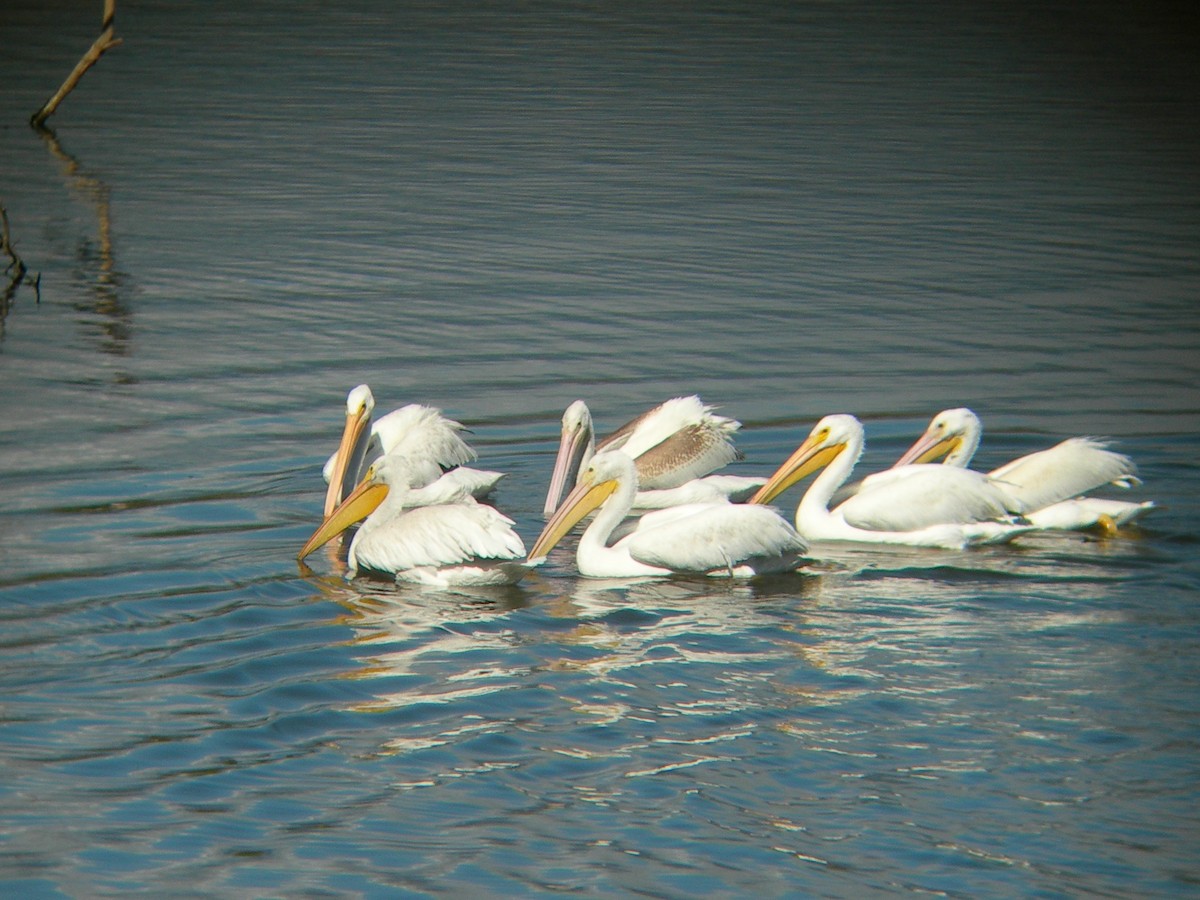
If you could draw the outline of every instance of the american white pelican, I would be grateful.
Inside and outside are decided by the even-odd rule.
[[[1072,437],[1049,448],[1016,459],[988,473],[990,477],[1000,482],[1008,493],[1024,506],[1026,518],[1041,529],[1070,530],[1100,525],[1110,528],[1133,521],[1154,508],[1153,501],[1133,502],[1084,497],[1085,493],[1107,484],[1128,488],[1141,482],[1136,475],[1136,466],[1128,456],[1109,450],[1107,443],[1088,437]],[[933,462],[942,456],[944,465],[966,468],[980,443],[982,425],[977,415],[967,407],[943,410],[934,417],[921,437],[901,456],[896,465]]]
[[[323,476],[328,485],[324,508],[324,517],[328,516],[352,491],[361,473],[368,445],[370,441],[371,419],[375,403],[370,387],[361,383],[347,394],[345,424],[338,447],[323,468]]]
[[[356,522],[366,518],[352,540],[347,558],[351,577],[360,569],[392,574],[397,581],[439,586],[468,585],[502,585],[516,583],[529,569],[522,561],[526,551],[510,520],[493,508],[471,501],[412,506],[413,497],[438,470],[426,461],[413,460],[393,453],[376,459],[354,491],[324,520],[299,553],[300,560]]]
[[[441,502],[460,495],[465,490],[477,498],[486,496],[502,477],[503,473],[466,467],[465,463],[476,459],[476,453],[458,434],[465,429],[460,423],[444,417],[439,409],[418,404],[410,404],[393,411],[372,422],[371,417],[375,402],[370,388],[364,384],[351,389],[347,397],[346,420],[339,447],[324,465],[323,474],[329,484],[325,504],[326,516],[351,493],[367,465],[383,454],[396,453],[415,459],[430,460],[448,473],[449,479],[444,485],[429,484],[426,488],[426,502]]]
[[[848,478],[864,447],[863,425],[851,415],[830,415],[822,419],[792,456],[775,472],[750,503],[766,503],[814,471],[825,467],[808,488],[796,511],[797,532],[811,540],[887,543],[958,549],[976,544],[1002,542],[1033,528],[1014,519],[1011,499],[988,477],[970,470],[931,465],[914,465],[893,469],[867,480],[858,493],[830,511],[829,503],[837,488]]]
[[[560,443],[544,507],[544,516],[552,516],[565,488],[575,483],[579,472],[598,451],[621,449],[635,461],[639,485],[634,508],[662,508],[682,503],[716,501],[722,499],[745,499],[762,485],[761,479],[737,476],[703,477],[740,457],[732,442],[732,436],[741,426],[736,420],[717,415],[695,395],[671,399],[633,419],[596,444],[591,414],[583,400],[575,400],[563,414]]]
[[[639,519],[633,531],[609,546],[608,539],[630,511],[639,482],[634,460],[622,449],[597,452],[558,511],[552,516],[531,551],[529,562],[537,565],[574,525],[599,506],[599,512],[580,538],[577,551],[579,574],[590,577],[627,577],[690,574],[736,577],[795,570],[802,562],[807,545],[791,525],[772,509],[724,502],[691,504],[648,512]]]

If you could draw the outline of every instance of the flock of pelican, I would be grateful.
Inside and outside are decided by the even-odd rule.
[[[1092,438],[1073,437],[985,473],[967,468],[983,434],[979,417],[966,408],[944,410],[891,468],[847,484],[864,448],[864,427],[853,415],[829,415],[820,420],[796,451],[767,479],[712,474],[739,457],[732,440],[741,423],[720,415],[694,395],[667,400],[597,442],[588,406],[579,400],[567,407],[544,508],[546,524],[528,554],[510,519],[483,501],[504,475],[467,466],[477,455],[461,437],[463,426],[430,407],[411,403],[374,420],[374,396],[364,384],[349,391],[342,439],[323,469],[327,487],[323,520],[299,554],[300,560],[357,524],[347,554],[350,576],[367,569],[406,582],[438,586],[514,584],[540,563],[575,526],[595,512],[577,542],[578,573],[589,578],[688,575],[743,577],[800,570],[808,561],[810,542],[844,541],[955,549],[1007,541],[1034,530],[1101,528],[1110,531],[1144,516],[1155,504],[1085,496],[1105,484],[1128,488],[1140,483],[1132,460]],[[815,472],[791,523],[767,503]]]

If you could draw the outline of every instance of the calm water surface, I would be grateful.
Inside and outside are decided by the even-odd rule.
[[[25,123],[94,36],[100,9],[22,0],[1,12],[0,189],[16,248],[42,283],[15,289],[0,310],[0,890],[9,896],[284,895],[971,896],[1200,896],[1200,632],[1196,450],[1200,436],[1200,98],[1195,18],[1076,4],[898,10],[891,4],[491,4],[141,3],[118,9],[122,46],[101,60],[40,136]],[[826,550],[818,574],[747,584],[579,580],[568,549],[511,591],[439,593],[344,578],[326,555],[294,563],[321,510],[320,466],[337,439],[346,389],[368,380],[382,407],[430,402],[469,425],[482,465],[509,473],[496,498],[528,543],[536,536],[562,408],[582,396],[605,430],[669,396],[697,392],[743,422],[739,473],[770,473],[824,413],[855,412],[869,427],[864,472],[888,464],[940,408],[970,404],[985,420],[982,469],[1077,433],[1110,436],[1138,460],[1155,516],[1114,540],[1042,535],[974,553]]]

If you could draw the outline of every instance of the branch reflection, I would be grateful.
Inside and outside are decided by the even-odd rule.
[[[80,279],[89,289],[90,303],[76,303],[76,309],[98,323],[101,351],[116,356],[129,355],[132,332],[132,311],[121,298],[122,274],[116,267],[113,251],[110,188],[103,180],[87,172],[76,158],[64,150],[53,130],[43,126],[35,129],[51,154],[61,165],[68,188],[93,208],[97,222],[96,241],[82,240],[77,251]]]

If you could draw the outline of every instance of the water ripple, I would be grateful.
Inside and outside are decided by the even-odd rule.
[[[1134,5],[1106,14],[1043,7],[1028,16],[971,4],[861,10],[812,4],[411,7],[365,1],[343,10],[266,0],[255,4],[144,4],[119,27],[123,38],[57,115],[55,135],[0,128],[13,245],[42,276],[40,298],[23,286],[0,302],[0,765],[0,891],[7,895],[390,895],[853,896],[935,892],[951,896],[1176,896],[1196,886],[1197,630],[1197,236],[1196,118],[1182,73],[1195,55],[1187,25]],[[862,472],[887,466],[939,408],[970,403],[989,425],[978,463],[985,469],[1073,434],[1109,434],[1139,462],[1155,515],[1117,539],[1045,534],[968,554],[823,546],[809,575],[745,583],[579,579],[568,540],[540,570],[512,590],[446,593],[343,577],[336,557],[293,558],[321,514],[320,467],[340,432],[346,389],[370,381],[382,408],[431,402],[467,424],[484,466],[509,472],[496,498],[528,543],[536,534],[563,406],[584,397],[604,432],[664,398],[695,391],[741,421],[739,474],[769,474],[826,412],[853,411],[868,425]],[[27,5],[6,15],[5,122],[22,122],[91,34]]]

